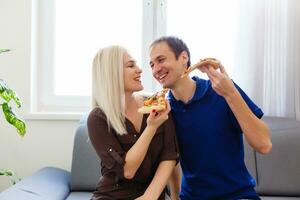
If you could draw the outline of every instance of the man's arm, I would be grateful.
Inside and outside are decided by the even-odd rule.
[[[237,90],[233,93],[225,97],[226,100],[228,104],[235,116],[244,134],[247,141],[251,147],[260,153],[265,154],[266,154],[271,150],[272,146],[269,129],[267,125],[261,120],[254,115],[240,94]]]
[[[221,64],[220,68],[220,72],[216,71],[211,67],[204,67],[199,70],[206,73],[211,81],[213,89],[220,95],[224,97],[229,106],[236,118],[244,134],[247,141],[253,149],[263,154],[267,154],[271,150],[272,146],[269,128],[265,123],[254,115],[240,94],[227,74],[223,66]]]

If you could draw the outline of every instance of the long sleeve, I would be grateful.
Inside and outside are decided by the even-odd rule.
[[[162,151],[159,159],[160,161],[169,160],[176,160],[176,164],[178,162],[179,158],[179,150],[176,135],[175,126],[173,120],[172,114],[169,114],[169,117],[167,121],[165,122],[164,127],[164,138],[163,151]]]
[[[109,128],[107,123],[106,118],[102,111],[98,107],[97,109],[92,110],[88,118],[87,123],[89,135],[92,144],[97,153],[101,160],[103,166],[107,168],[108,170],[113,171],[117,174],[119,178],[124,178],[124,168],[126,152],[122,148],[118,140],[115,135],[112,131],[112,127]]]

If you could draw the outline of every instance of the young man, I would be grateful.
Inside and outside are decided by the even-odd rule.
[[[211,65],[203,66],[198,68],[203,72],[207,74],[210,80],[204,80],[197,77],[182,76],[186,68],[190,66],[190,56],[189,49],[183,41],[174,37],[162,37],[153,42],[151,46],[150,59],[150,65],[152,69],[153,76],[163,87],[170,88],[169,98],[175,122],[180,152],[180,161],[183,173],[180,197],[183,200],[224,199],[259,199],[254,189],[255,185],[255,181],[250,175],[244,163],[243,134],[253,149],[263,154],[268,153],[272,147],[269,130],[265,123],[260,119],[263,115],[262,110],[255,105],[250,99],[228,76],[223,66],[219,66],[219,70],[215,70]]]

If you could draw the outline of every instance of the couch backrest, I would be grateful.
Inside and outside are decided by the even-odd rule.
[[[245,148],[245,161],[248,169],[251,174],[257,181],[257,190],[260,195],[284,195],[295,196],[300,195],[300,122],[292,119],[276,117],[264,117],[263,119],[268,125],[271,131],[273,147],[272,151],[266,155],[261,155],[252,150],[249,146],[246,141],[244,142]],[[82,117],[82,118],[76,131],[74,142],[73,157],[71,171],[71,191],[93,191],[101,175],[100,170],[100,161],[89,140],[86,124],[87,115]]]
[[[256,164],[255,152],[250,146],[245,139],[244,137],[244,153],[245,159],[244,159],[248,170],[253,178],[257,181]]]
[[[259,194],[264,195],[271,195],[278,196],[282,195],[289,196],[300,196],[300,122],[293,119],[277,117],[264,117],[263,120],[268,124],[271,131],[272,137],[273,148],[271,152],[267,155],[263,155],[256,153],[257,172],[258,182],[257,190]]]
[[[70,186],[72,191],[94,191],[95,187],[98,182],[101,175],[100,168],[100,160],[90,142],[88,137],[88,133],[86,124],[87,116],[89,115],[84,115],[81,119],[75,134],[74,144],[73,151],[73,156],[71,170],[71,184]]]

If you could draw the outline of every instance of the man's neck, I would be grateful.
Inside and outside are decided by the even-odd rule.
[[[194,95],[196,88],[196,82],[192,79],[189,77],[185,77],[179,80],[178,81],[171,90],[173,95],[174,96],[176,100],[180,100],[185,103],[187,103]]]

